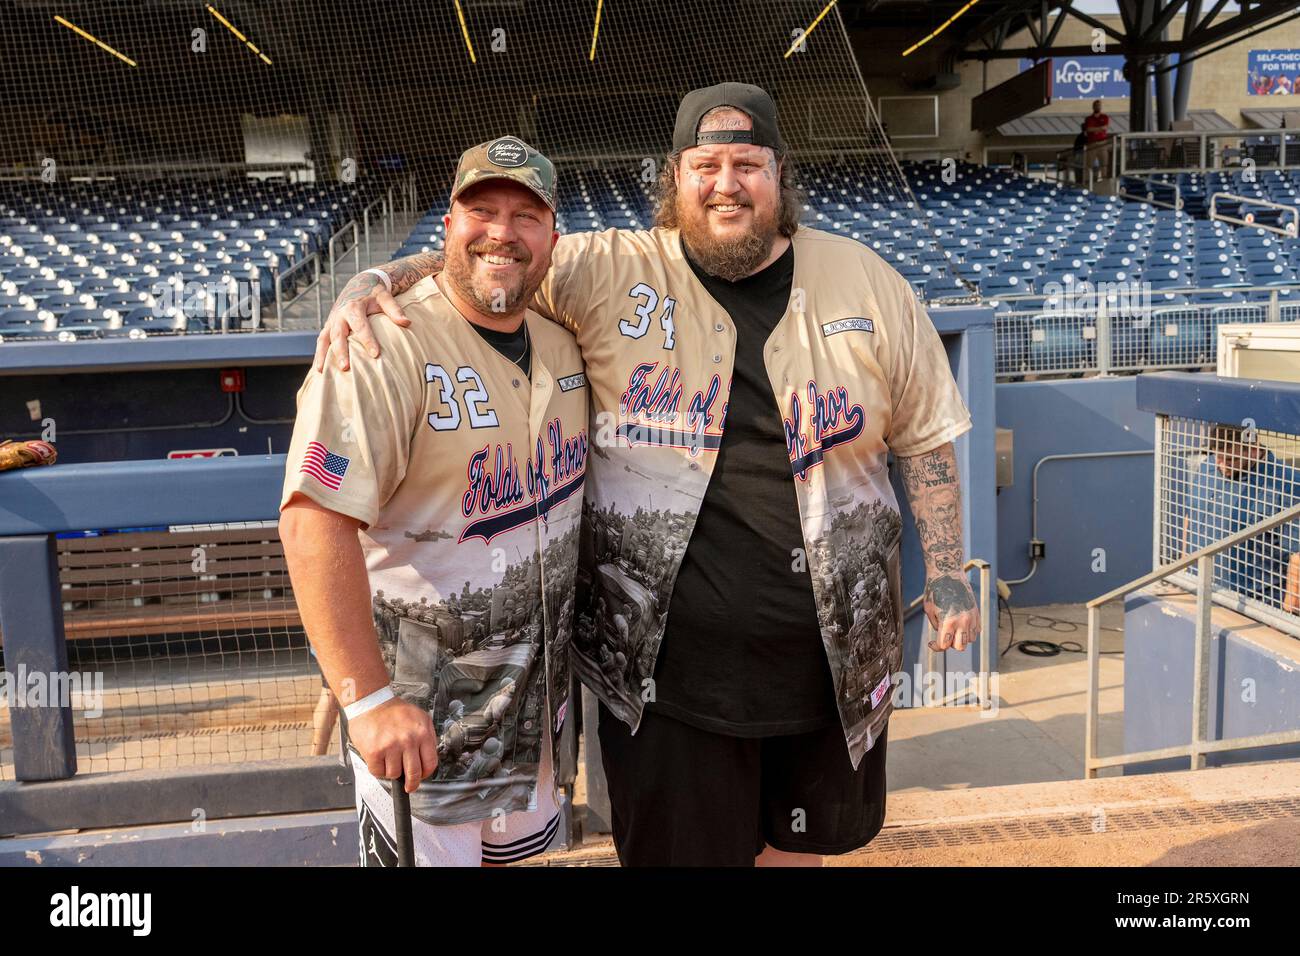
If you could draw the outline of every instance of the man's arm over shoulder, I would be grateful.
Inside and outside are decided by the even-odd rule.
[[[607,272],[609,263],[608,256],[598,254],[599,242],[597,233],[583,232],[560,236],[552,254],[552,265],[532,301],[531,308],[543,316],[562,325],[575,335],[579,333],[591,308],[592,293]]]

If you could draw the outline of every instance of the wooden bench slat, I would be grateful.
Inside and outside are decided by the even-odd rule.
[[[73,603],[189,596],[208,593],[224,595],[218,601],[147,604],[140,606],[74,608],[63,615],[68,640],[239,629],[301,628],[301,621],[291,593],[267,598],[259,593],[267,590],[287,592],[292,588],[276,528],[272,527],[224,528],[177,532],[131,532],[83,538],[57,539],[62,601]],[[192,570],[192,548],[205,547],[205,570],[200,574]]]
[[[205,581],[194,577],[169,581],[149,582],[132,586],[126,591],[121,584],[103,584],[81,585],[62,589],[61,596],[65,602],[101,601],[191,595],[205,593],[235,594],[256,593],[266,589],[287,590],[291,588],[291,581],[286,573],[265,576]]]
[[[267,602],[270,607],[245,609],[212,605],[212,610],[197,612],[186,608],[182,613],[169,607],[135,608],[130,616],[115,616],[109,619],[101,617],[86,619],[73,612],[65,616],[65,632],[68,640],[107,637],[121,637],[152,634],[198,632],[219,629],[247,629],[255,627],[278,628],[301,627],[301,621],[296,606]],[[138,613],[153,611],[165,613]]]
[[[73,552],[102,550],[106,548],[139,547],[163,547],[209,543],[257,541],[278,538],[278,531],[276,527],[260,528],[227,528],[212,530],[173,532],[129,532],[91,537],[61,538],[57,540],[58,550]]]
[[[79,569],[93,567],[127,566],[143,563],[182,562],[188,565],[194,560],[193,548],[200,545],[172,548],[158,548],[141,551],[131,550],[109,550],[60,554],[58,563],[61,570]],[[250,543],[203,545],[206,561],[243,558],[274,558],[283,556],[283,549],[278,541]]]
[[[63,569],[60,574],[61,584],[120,582],[129,586],[132,581],[152,581],[174,579],[181,580],[198,577],[200,573],[192,570],[190,561],[159,564],[145,563],[138,567]],[[263,572],[287,572],[287,565],[284,559],[265,558],[227,561],[207,559],[202,575],[259,575]]]

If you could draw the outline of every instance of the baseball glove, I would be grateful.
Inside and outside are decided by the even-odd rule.
[[[0,471],[39,465],[53,464],[57,458],[57,452],[52,444],[40,440],[0,442]]]

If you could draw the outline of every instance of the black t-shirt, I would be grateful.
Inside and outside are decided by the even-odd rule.
[[[519,328],[512,332],[504,332],[488,328],[472,322],[471,325],[483,339],[509,361],[513,362],[519,366],[525,377],[531,377],[531,341],[526,332],[526,322],[521,322]]]
[[[656,669],[654,710],[710,732],[742,737],[773,736],[806,732],[838,721],[831,675],[821,637],[782,420],[763,360],[763,347],[788,306],[793,278],[794,252],[792,246],[772,266],[734,283],[707,274],[687,256],[692,269],[709,293],[732,317],[737,335],[734,371],[717,460],[674,587]]]

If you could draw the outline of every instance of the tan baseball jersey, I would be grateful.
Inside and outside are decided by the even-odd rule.
[[[375,628],[394,691],[429,711],[439,736],[439,766],[411,799],[413,815],[434,825],[470,822],[534,804],[545,720],[551,720],[554,760],[568,703],[570,640],[582,494],[588,454],[588,389],[573,335],[531,311],[525,316],[532,343],[532,380],[477,333],[428,278],[397,298],[415,322],[411,330],[375,323],[383,354],[376,360],[354,349],[351,372],[310,371],[297,396],[298,412],[288,457],[281,507],[298,491],[327,508],[364,522],[361,538],[372,591]]]
[[[672,591],[716,458],[726,421],[736,333],[731,318],[705,290],[684,259],[678,230],[613,230],[562,237],[534,307],[573,331],[585,361],[592,396],[592,454],[586,490],[574,665],[583,679],[634,731],[653,690],[654,669]],[[878,737],[892,709],[891,679],[902,659],[901,518],[888,476],[887,453],[908,457],[932,450],[964,433],[971,426],[938,334],[906,281],[871,250],[849,239],[801,228],[794,237],[792,301],[764,347],[764,360],[785,433],[814,594],[849,753],[855,769]]]

